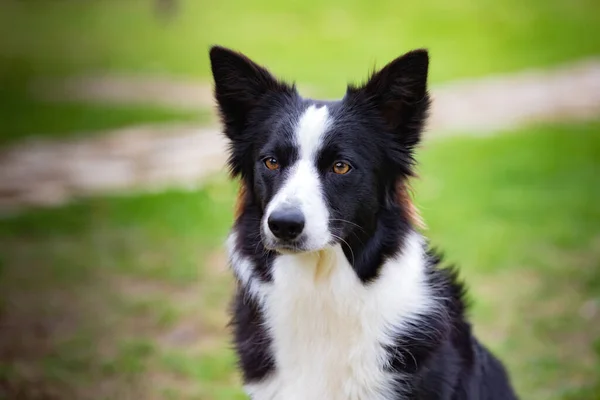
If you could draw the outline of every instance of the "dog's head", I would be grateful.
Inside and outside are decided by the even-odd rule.
[[[210,57],[215,83],[215,92],[225,132],[231,143],[229,165],[233,176],[240,178],[245,191],[241,213],[251,205],[258,210],[252,215],[260,221],[260,233],[264,247],[282,253],[316,251],[338,243],[353,241],[376,229],[381,213],[388,207],[399,209],[406,215],[412,211],[406,201],[405,180],[412,174],[413,150],[419,141],[429,104],[427,89],[428,53],[424,50],[412,51],[391,62],[359,87],[349,87],[343,100],[332,102],[318,101],[302,98],[293,86],[276,79],[266,70],[243,55],[221,47],[212,47]]]

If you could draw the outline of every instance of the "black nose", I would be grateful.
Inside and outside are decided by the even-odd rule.
[[[292,240],[298,237],[304,228],[305,220],[303,215],[300,211],[291,209],[292,210],[276,210],[272,212],[268,219],[268,225],[272,233],[278,238],[284,240]]]

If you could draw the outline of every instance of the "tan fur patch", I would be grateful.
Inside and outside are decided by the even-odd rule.
[[[411,224],[416,227],[423,229],[426,227],[424,222],[417,208],[414,204],[410,192],[410,187],[407,182],[399,182],[397,186],[397,191],[396,191],[398,203],[402,206],[406,213],[406,216]]]
[[[240,216],[243,211],[245,204],[246,188],[244,184],[245,183],[240,182],[240,185],[236,199],[234,210],[234,217],[236,220]]]
[[[317,253],[318,259],[315,270],[315,277],[314,275],[315,282],[319,281],[323,281],[327,279],[331,275],[333,268],[333,261],[332,256],[329,252],[325,251],[321,251]]]

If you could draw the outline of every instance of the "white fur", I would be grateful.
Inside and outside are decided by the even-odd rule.
[[[390,398],[390,390],[394,377],[384,369],[389,359],[382,345],[390,344],[394,334],[401,333],[407,322],[415,320],[435,306],[425,279],[425,258],[420,235],[413,232],[408,236],[402,253],[383,265],[380,276],[373,282],[365,285],[360,281],[344,255],[340,246],[311,253],[278,256],[273,266],[273,283],[261,286],[258,292],[254,289],[250,293],[261,293],[261,308],[265,315],[266,325],[273,339],[272,349],[276,362],[275,372],[263,381],[247,385],[246,390],[253,400],[382,400]],[[244,265],[240,275],[247,276]]]
[[[268,284],[262,282],[253,275],[253,261],[239,253],[236,246],[237,234],[234,230],[229,236],[227,243],[229,262],[233,270],[233,272],[239,283],[241,285],[246,288],[250,296],[252,296],[259,301],[260,304],[264,303]]]
[[[325,202],[319,175],[316,165],[316,158],[324,136],[332,122],[326,106],[319,107],[311,106],[300,117],[295,129],[295,141],[299,151],[299,158],[290,169],[289,175],[282,187],[270,202],[267,208],[263,222],[265,235],[272,236],[267,223],[270,214],[275,210],[284,207],[300,208],[305,218],[305,224],[304,233],[307,239],[305,245],[306,249],[318,249],[323,247],[332,239],[328,229],[329,213]],[[274,237],[267,237],[272,241]]]

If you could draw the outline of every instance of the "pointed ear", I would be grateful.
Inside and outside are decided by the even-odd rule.
[[[248,113],[270,92],[292,92],[293,88],[277,80],[264,68],[258,65],[242,54],[219,46],[213,46],[210,50],[210,61],[215,84],[214,93],[227,134],[231,138],[235,131],[242,128]]]
[[[418,49],[410,52],[394,60],[372,76],[366,84],[359,88],[353,87],[348,88],[348,95],[362,97],[378,108],[391,130],[399,135],[404,145],[411,148],[419,142],[421,132],[425,122],[430,103],[427,91],[427,81],[429,57],[427,51],[423,49]]]

